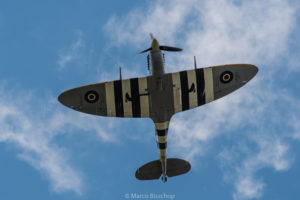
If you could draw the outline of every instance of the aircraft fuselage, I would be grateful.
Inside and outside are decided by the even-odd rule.
[[[166,155],[167,147],[167,135],[169,122],[171,116],[169,116],[167,111],[168,105],[163,105],[168,103],[168,101],[164,101],[164,99],[168,99],[167,97],[163,98],[167,93],[165,92],[164,88],[163,80],[165,72],[164,67],[164,56],[162,52],[159,48],[159,42],[154,38],[151,45],[152,49],[150,52],[150,71],[152,76],[155,80],[155,85],[153,89],[149,92],[151,104],[158,108],[158,112],[155,112],[156,116],[151,117],[154,122],[156,130],[156,139],[159,155],[159,159],[161,163],[162,171],[162,179],[165,183],[167,179],[166,177],[167,163],[167,153]]]
[[[150,71],[151,75],[157,78],[162,78],[165,72],[164,67],[164,56],[162,52],[160,51],[156,51],[158,52],[150,52]]]

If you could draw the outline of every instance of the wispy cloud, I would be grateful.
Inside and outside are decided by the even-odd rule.
[[[291,122],[293,123],[294,133],[293,137],[296,139],[300,140],[300,121],[299,120]]]
[[[127,42],[140,43],[144,43],[146,37],[148,38],[150,32],[153,32],[156,37],[165,42],[173,42],[173,40],[176,35],[182,28],[185,24],[191,8],[194,1],[190,1],[183,3],[177,0],[174,1],[174,3],[170,3],[170,1],[160,1],[155,4],[150,4],[148,10],[142,10],[136,9],[132,11],[121,20],[116,16],[112,17],[105,26],[106,32],[107,30],[113,39],[114,37],[113,44],[117,45],[121,45]],[[137,31],[136,26],[140,27]]]
[[[82,31],[78,31],[78,38],[68,47],[64,49],[60,50],[59,57],[57,62],[59,66],[59,69],[63,69],[71,63],[75,62],[80,60],[82,56],[81,57],[81,52],[85,45],[83,39],[83,33]]]
[[[265,185],[263,178],[256,177],[258,171],[269,166],[277,171],[288,170],[292,162],[291,145],[286,138],[291,136],[298,137],[299,128],[296,123],[290,124],[281,122],[282,118],[287,117],[298,123],[300,109],[297,105],[298,99],[288,90],[281,87],[276,80],[280,77],[277,69],[290,69],[287,65],[281,66],[282,58],[286,60],[292,58],[288,49],[290,43],[289,36],[295,31],[296,21],[296,8],[287,1],[280,0],[272,1],[234,1],[230,0],[198,1],[193,0],[189,1],[161,1],[149,3],[148,11],[136,9],[120,19],[114,16],[107,24],[106,29],[113,39],[113,44],[122,45],[127,43],[144,44],[149,32],[153,32],[160,42],[169,45],[179,45],[185,49],[184,53],[166,61],[167,71],[177,71],[181,69],[192,68],[193,62],[192,56],[196,55],[198,64],[202,66],[230,63],[252,63],[258,65],[261,70],[256,78],[246,86],[238,91],[222,99],[197,109],[176,115],[171,121],[170,134],[170,142],[176,147],[170,150],[194,162],[200,156],[204,156],[208,146],[218,137],[227,136],[235,139],[235,142],[240,143],[244,141],[245,147],[238,146],[229,153],[240,152],[244,147],[245,153],[239,153],[230,159],[225,159],[226,152],[222,151],[220,155],[222,162],[231,163],[232,180],[235,187],[232,198],[239,199],[247,199],[258,198],[262,196]],[[224,177],[228,176],[228,170],[224,170]],[[181,134],[187,130],[189,130],[188,134]],[[288,130],[295,130],[292,135]],[[243,131],[239,134],[234,130]]]
[[[289,151],[291,147],[289,140],[290,137],[298,138],[299,129],[297,129],[298,123],[285,123],[282,119],[296,119],[299,121],[300,106],[298,104],[298,99],[283,89],[273,88],[269,85],[271,81],[265,80],[255,81],[248,86],[231,95],[192,112],[187,112],[176,116],[171,123],[170,131],[172,135],[169,140],[176,146],[175,153],[195,162],[199,156],[204,156],[209,146],[218,137],[228,137],[235,141],[229,144],[238,144],[233,150],[224,143],[225,149],[221,154],[223,164],[226,160],[230,170],[227,167],[224,171],[225,180],[229,183],[233,183],[236,189],[233,195],[235,199],[247,199],[258,198],[262,196],[265,184],[262,178],[257,178],[257,172],[266,167],[272,167],[277,171],[288,170],[293,162],[293,154]],[[189,130],[188,134],[181,134],[187,130]],[[194,122],[192,127],[190,122]]]
[[[0,88],[0,142],[15,146],[19,152],[18,157],[26,162],[45,175],[50,181],[52,189],[56,192],[72,191],[80,195],[83,193],[84,185],[84,176],[82,172],[74,167],[70,161],[70,152],[64,147],[57,144],[53,141],[57,135],[61,135],[74,130],[81,130],[93,132],[99,138],[103,141],[107,141],[111,142],[115,141],[114,134],[108,132],[112,125],[108,120],[106,124],[101,124],[98,122],[92,123],[96,119],[91,116],[83,115],[74,115],[71,110],[66,112],[58,107],[59,103],[55,99],[51,98],[45,102],[40,103],[34,94],[27,91],[25,96],[16,90],[10,89],[10,92],[4,88]]]
[[[289,151],[289,145],[284,142],[283,140],[270,135],[269,134],[268,138],[258,139],[257,137],[252,140],[245,141],[241,144],[236,145],[233,147],[224,149],[219,155],[220,162],[225,175],[225,180],[234,184],[236,189],[233,194],[234,199],[248,199],[257,198],[261,197],[263,193],[263,189],[266,185],[261,178],[257,178],[256,172],[262,169],[267,167],[272,168],[276,171],[281,171],[288,170],[291,165],[293,161]],[[262,137],[267,137],[262,134]],[[252,145],[246,143],[252,143]]]
[[[178,63],[172,66],[172,70],[176,70],[177,67],[189,63],[192,67],[192,62],[191,55],[196,55],[199,60],[201,65],[209,65],[222,63],[241,62],[257,62],[265,64],[268,61],[276,59],[279,54],[285,51],[288,43],[288,37],[292,29],[295,22],[295,9],[286,1],[246,1],[240,2],[228,0],[201,1],[191,0],[183,2],[177,0],[173,1],[159,1],[156,3],[151,3],[148,10],[141,10],[137,9],[133,10],[120,21],[117,17],[113,17],[107,22],[106,29],[112,39],[114,44],[119,45],[129,43],[138,45],[145,42],[148,37],[149,32],[153,32],[160,42],[169,45],[179,45],[184,48],[183,56],[178,56],[180,57],[171,64]]]

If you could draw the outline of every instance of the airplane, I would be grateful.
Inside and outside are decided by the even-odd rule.
[[[150,162],[142,166],[136,170],[135,177],[140,180],[153,180],[161,178],[164,183],[167,181],[167,177],[172,177],[187,173],[191,168],[190,163],[182,159],[174,158],[167,158],[167,142],[168,130],[171,118],[174,114],[204,105],[220,98],[236,90],[244,85],[254,77],[257,73],[258,69],[255,65],[249,64],[231,64],[202,68],[198,68],[194,56],[194,69],[181,71],[173,73],[165,73],[164,51],[182,51],[182,49],[174,47],[160,45],[157,39],[150,33],[151,41],[151,47],[139,53],[140,54],[148,52],[147,58],[148,68],[150,75],[145,77],[132,78],[123,80],[120,68],[120,79],[112,81],[93,84],[79,87],[68,90],[59,95],[58,99],[63,105],[80,112],[101,116],[135,118],[151,118],[154,123],[156,132],[156,137],[159,159]]]

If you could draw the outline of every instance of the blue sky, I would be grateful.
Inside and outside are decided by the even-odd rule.
[[[167,194],[176,199],[299,199],[300,169],[300,128],[299,79],[300,71],[299,2],[278,0],[252,1],[225,0],[153,1],[112,1],[106,2],[77,0],[73,1],[44,1],[0,1],[0,199],[122,199],[128,194],[146,195],[153,194]],[[198,67],[235,63],[251,63],[259,67],[259,73],[249,84],[230,95],[205,106],[175,115],[170,123],[168,153],[170,157],[176,157],[189,160],[193,166],[189,174],[169,179],[165,185],[160,181],[141,182],[135,179],[134,174],[136,169],[147,162],[158,158],[153,125],[151,119],[117,119],[92,116],[76,112],[61,105],[56,97],[65,90],[82,85],[118,79],[118,66],[122,66],[124,78],[148,75],[145,55],[134,55],[139,51],[148,48],[150,44],[149,31],[163,44],[184,48],[183,53],[166,53],[166,71],[170,72],[193,68],[193,55],[197,57]]]

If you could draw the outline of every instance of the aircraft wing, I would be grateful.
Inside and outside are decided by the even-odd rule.
[[[58,99],[63,104],[75,110],[86,113],[91,114],[103,116],[120,117],[132,117],[134,118],[149,117],[149,94],[147,90],[147,77],[140,77],[142,78],[137,78],[118,80],[113,81],[109,82],[99,83],[80,87],[69,90],[61,94]]]
[[[215,66],[182,71],[178,72],[165,74],[161,80],[151,76],[136,78],[118,80],[79,87],[67,91],[61,94],[58,99],[63,104],[75,110],[86,113],[103,116],[138,118],[149,117],[156,121],[164,121],[171,118],[173,114],[203,105],[220,98],[232,92],[241,87],[254,77],[258,70],[254,65],[244,64],[238,64],[234,65],[229,65]]]
[[[254,77],[253,76],[257,73],[258,69],[256,66],[247,64],[234,64],[230,65],[213,66],[205,68],[201,68],[172,73],[174,105],[174,111],[175,113],[183,111],[197,107],[203,105],[220,98],[236,90],[241,87]]]

